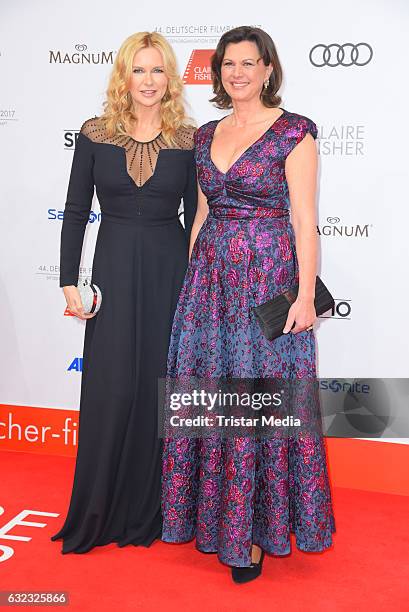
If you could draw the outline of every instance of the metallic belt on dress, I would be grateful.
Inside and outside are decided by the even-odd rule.
[[[245,219],[243,220],[252,219],[290,218],[289,210],[284,208],[259,207],[259,206],[245,208],[233,207],[229,206],[225,207],[215,206],[209,205],[209,216],[218,219]]]

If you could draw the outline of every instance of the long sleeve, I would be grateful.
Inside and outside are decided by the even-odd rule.
[[[189,166],[186,186],[183,195],[184,223],[185,231],[187,238],[189,244],[190,241],[190,236],[194,219],[196,214],[198,193],[197,188],[197,179],[196,164],[194,154],[193,150]]]
[[[60,287],[71,285],[77,285],[78,281],[80,261],[85,230],[89,217],[94,190],[93,169],[94,158],[93,153],[93,143],[89,138],[80,133],[77,140],[72,165],[61,233],[60,260]]]

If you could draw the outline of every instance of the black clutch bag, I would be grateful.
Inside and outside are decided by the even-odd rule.
[[[282,335],[290,307],[296,299],[298,294],[298,284],[296,284],[282,294],[258,306],[253,308],[255,314],[263,334],[268,340],[272,340]],[[333,308],[334,304],[334,300],[328,289],[320,278],[316,275],[315,295],[314,304],[317,316]]]

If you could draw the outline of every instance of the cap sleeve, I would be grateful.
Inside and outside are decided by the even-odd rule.
[[[303,116],[299,116],[289,128],[287,133],[287,137],[285,145],[285,157],[287,157],[292,150],[303,140],[309,132],[315,140],[317,138],[318,132],[316,124],[310,119]]]
[[[210,121],[198,128],[194,135],[194,151],[195,159],[196,163],[201,164],[203,161],[203,157],[204,153],[208,146],[211,141],[214,129],[214,125],[218,123],[217,119],[212,121]]]

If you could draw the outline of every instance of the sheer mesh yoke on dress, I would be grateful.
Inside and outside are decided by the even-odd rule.
[[[189,238],[197,206],[197,180],[193,143],[194,128],[179,128],[176,143],[167,147],[160,137],[142,145],[128,136],[108,139],[96,117],[84,123],[74,151],[61,234],[60,265],[60,287],[77,285],[83,244],[95,192],[101,209],[101,222],[92,226],[99,231],[92,261],[92,280],[101,288],[103,303],[97,317],[86,321],[83,354],[78,448],[71,500],[64,525],[51,539],[63,539],[62,553],[85,553],[95,547],[108,544],[149,546],[162,532],[161,493],[162,441],[158,436],[159,379],[165,375],[171,325],[187,266]],[[178,215],[182,199],[184,215],[183,221]]]
[[[161,133],[152,140],[147,142],[140,142],[127,135],[117,135],[112,137],[108,136],[105,129],[99,122],[97,118],[87,120],[83,125],[80,132],[95,142],[109,144],[124,148],[126,153],[127,167],[128,173],[135,183],[137,187],[141,187],[151,178],[155,171],[156,163],[161,149],[167,149],[171,148],[189,150],[194,149],[194,141],[193,137],[196,130],[193,126],[182,126],[177,129],[175,136],[175,143],[172,148],[166,143]]]

